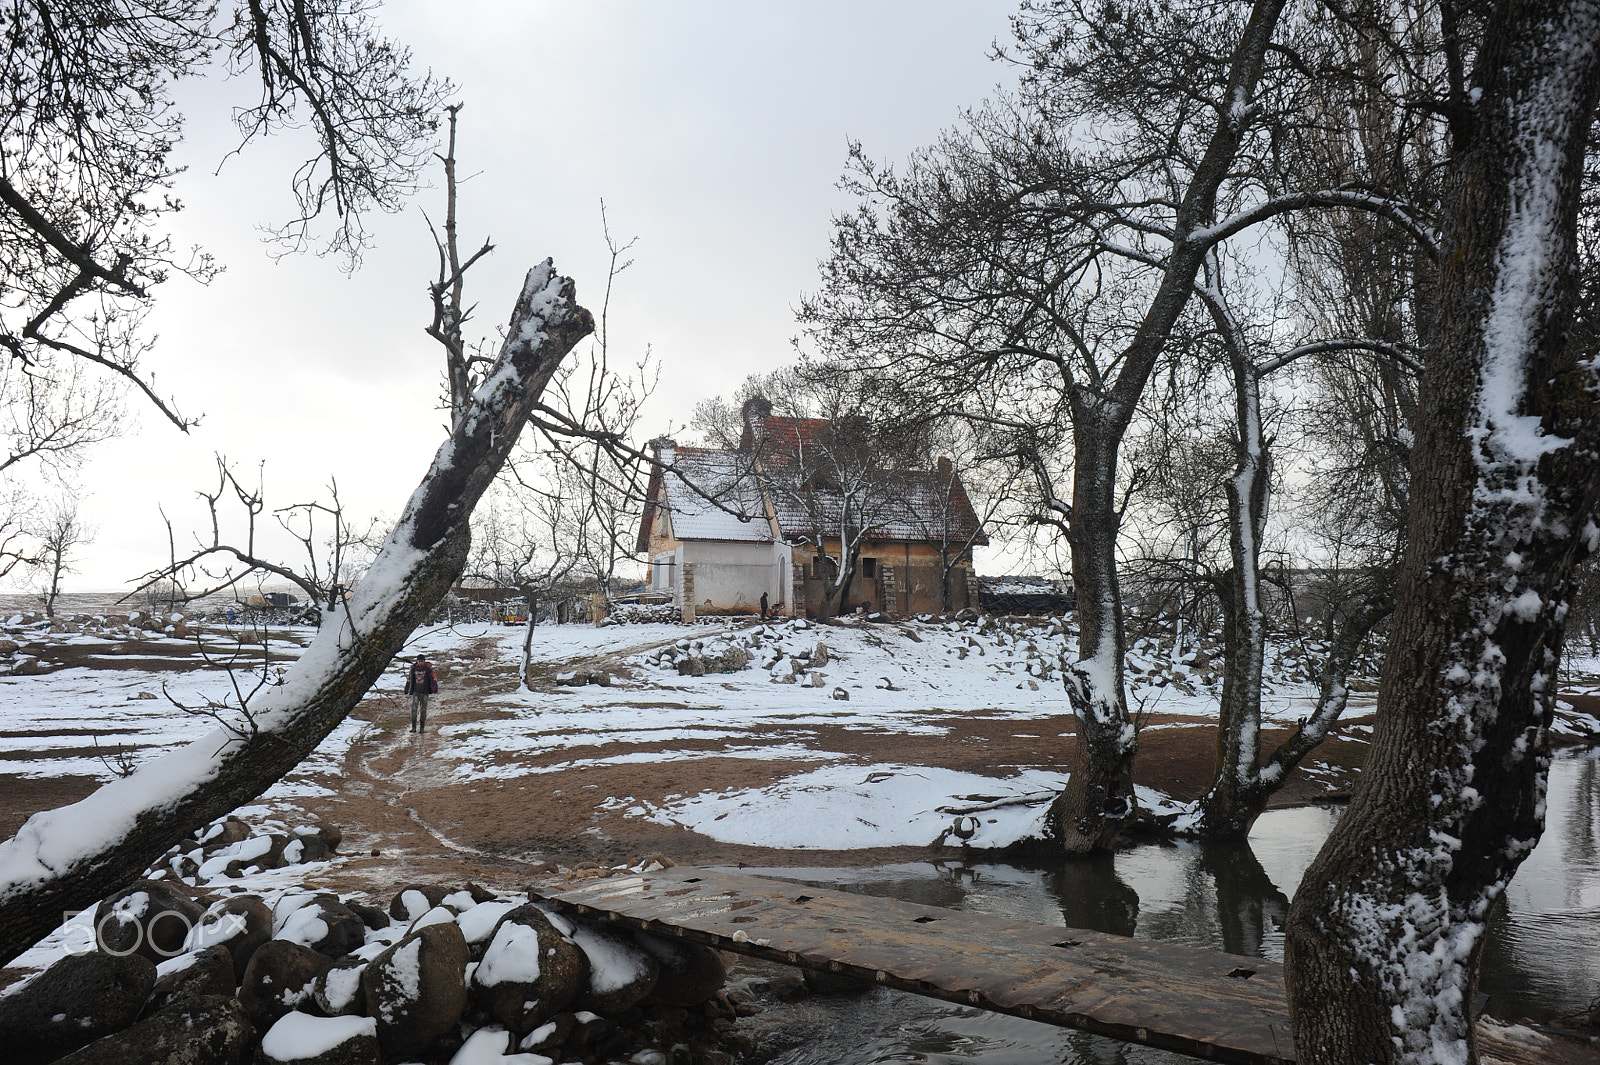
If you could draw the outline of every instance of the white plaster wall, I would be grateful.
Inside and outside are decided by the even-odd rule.
[[[708,600],[712,609],[735,609],[758,610],[761,593],[766,592],[773,612],[786,603],[791,550],[785,544],[693,541],[684,544],[678,551],[680,561],[693,564],[695,577],[694,599],[697,610],[706,610]]]

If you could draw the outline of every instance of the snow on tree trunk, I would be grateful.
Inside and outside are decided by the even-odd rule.
[[[222,728],[107,784],[77,804],[32,816],[12,839],[0,845],[0,962],[11,960],[61,923],[66,913],[87,908],[133,878],[183,836],[258,796],[303,760],[345,718],[459,577],[470,546],[469,522],[474,506],[499,470],[554,371],[573,346],[593,329],[592,316],[575,303],[574,286],[547,261],[529,272],[499,357],[473,396],[470,407],[441,447],[367,574],[342,605],[326,612],[321,629],[280,685],[266,692],[250,705],[256,728],[238,736]]]
[[[1200,804],[1200,834],[1210,839],[1244,839],[1270,793],[1262,789],[1260,775],[1260,721],[1266,638],[1265,617],[1260,598],[1260,542],[1265,523],[1265,506],[1268,488],[1266,444],[1261,423],[1259,377],[1240,351],[1232,357],[1237,412],[1236,471],[1226,482],[1229,509],[1231,570],[1223,582],[1225,665],[1219,715],[1216,764],[1212,784]]]
[[[1122,606],[1116,566],[1116,544],[1119,526],[1115,495],[1115,473],[1120,432],[1108,432],[1095,409],[1074,417],[1074,501],[1071,528],[1072,570],[1078,598],[1079,659],[1063,679],[1077,723],[1076,760],[1064,791],[1051,803],[1046,830],[1069,856],[1109,850],[1124,819],[1133,812],[1132,767],[1137,748],[1136,729],[1128,713],[1124,693],[1124,635]]]
[[[1305,875],[1287,928],[1287,981],[1298,1059],[1304,1065],[1383,1062],[1467,1063],[1474,1060],[1471,1026],[1485,923],[1510,878],[1542,834],[1554,688],[1573,563],[1600,544],[1600,530],[1589,520],[1600,484],[1600,405],[1596,367],[1567,343],[1577,283],[1575,227],[1585,144],[1600,87],[1600,6],[1592,0],[1502,0],[1487,23],[1473,84],[1448,170],[1438,322],[1426,358],[1421,425],[1413,454],[1409,543],[1382,680],[1373,746],[1353,803]]]

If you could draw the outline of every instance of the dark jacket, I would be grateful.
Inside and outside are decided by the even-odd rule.
[[[404,692],[409,695],[418,692],[429,694],[435,694],[438,690],[438,686],[431,663],[423,662],[411,664]]]

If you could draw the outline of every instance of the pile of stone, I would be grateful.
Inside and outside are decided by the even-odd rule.
[[[646,657],[645,664],[662,669],[672,669],[684,676],[702,676],[743,671],[752,659],[752,637],[740,634],[729,634],[709,639],[682,639]]]
[[[601,627],[627,624],[670,623],[681,623],[681,609],[676,605],[669,603],[657,604],[618,604],[613,606],[607,616],[599,623]]]
[[[435,885],[407,885],[382,909],[329,892],[289,891],[273,903],[254,893],[198,901],[162,882],[142,880],[100,903],[82,945],[22,987],[0,998],[0,1041],[10,1065],[178,1065],[380,1065],[399,1062],[537,1065],[620,1062],[636,1065],[728,1065],[732,1057],[716,1044],[755,1006],[727,998],[723,957],[707,947],[567,918],[524,895],[502,897],[470,883],[458,891]]]
[[[172,637],[186,639],[193,634],[192,620],[181,614],[161,615],[135,611],[125,615],[59,615],[53,619],[35,613],[11,615],[0,620],[0,676],[33,676],[50,672],[59,666],[42,659],[35,653],[41,644],[47,646],[59,637],[86,635],[111,641],[160,639]]]
[[[296,826],[291,829],[278,822],[268,822],[256,828],[231,816],[212,824],[197,835],[174,846],[144,873],[147,879],[175,879],[192,887],[238,879],[268,870],[289,866],[335,860],[343,835],[337,827],[321,823]]]

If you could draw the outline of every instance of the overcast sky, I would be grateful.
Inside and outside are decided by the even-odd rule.
[[[637,238],[634,266],[619,279],[611,309],[612,358],[635,358],[652,346],[663,375],[645,427],[649,434],[684,422],[695,403],[791,358],[795,302],[814,285],[833,214],[849,203],[835,188],[851,138],[880,160],[901,160],[1015,74],[987,57],[1016,4],[1007,0],[763,3],[480,0],[389,0],[379,13],[387,31],[460,86],[459,171],[468,176],[459,210],[463,247],[492,238],[497,251],[468,275],[483,330],[506,319],[526,268],[548,255],[576,281],[580,300],[598,310],[607,269],[599,206],[603,197],[615,236]],[[335,479],[349,514],[395,517],[442,438],[439,349],[423,332],[436,256],[421,213],[442,217],[442,191],[435,186],[398,215],[372,219],[378,245],[352,277],[333,262],[303,255],[272,262],[259,239],[259,226],[290,216],[289,174],[305,152],[293,135],[257,144],[218,167],[233,145],[230,108],[253,99],[250,83],[214,77],[181,86],[188,133],[178,157],[189,166],[177,189],[187,208],[172,223],[178,244],[201,244],[227,267],[208,288],[177,278],[160,288],[151,324],[160,341],[147,360],[160,389],[203,423],[185,437],[147,409],[127,437],[99,448],[82,472],[82,511],[99,532],[65,590],[114,590],[166,558],[165,508],[181,537],[205,523],[194,492],[213,483],[215,453],[252,472],[262,461],[270,506],[305,502]]]

